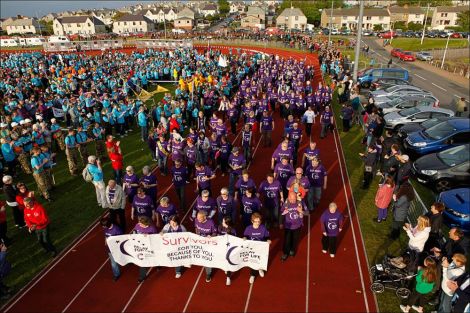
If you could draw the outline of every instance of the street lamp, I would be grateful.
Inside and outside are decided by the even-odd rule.
[[[448,47],[449,41],[451,35],[449,31],[444,53],[441,65],[441,69],[445,68],[444,67],[444,64],[445,60]]]

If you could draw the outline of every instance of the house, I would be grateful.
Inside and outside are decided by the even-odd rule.
[[[399,22],[403,22],[407,25],[408,23],[412,23],[423,24],[425,16],[425,11],[418,7],[401,7],[395,6],[390,8],[389,6],[388,11],[390,15],[390,19],[391,23]]]
[[[172,21],[177,18],[177,10],[172,8],[162,8],[160,14],[163,14],[165,20],[168,21]]]
[[[276,26],[281,29],[290,30],[305,30],[307,23],[307,18],[303,12],[299,8],[295,8],[291,7],[292,8],[287,8],[283,10],[281,14],[276,18]]]
[[[364,6],[367,7],[388,7],[397,3],[397,0],[344,0],[344,4],[349,7],[354,6],[358,6],[360,1],[364,2]]]
[[[128,14],[123,16],[119,19],[113,23],[113,32],[117,34],[129,33],[144,32],[152,32],[155,30],[155,26],[154,22],[147,17],[143,15],[136,15]]]
[[[241,27],[244,28],[251,28],[264,29],[265,27],[265,20],[259,17],[252,15],[247,15],[241,19]]]
[[[89,35],[106,32],[106,27],[103,21],[94,16],[72,16],[68,17],[56,18],[53,22],[53,29],[54,35],[67,35],[78,34],[82,35],[86,34]]]
[[[218,14],[218,8],[216,4],[207,4],[200,8],[199,13],[205,17],[209,16],[210,15],[214,16],[214,15]]]
[[[187,30],[189,31],[193,29],[194,25],[194,19],[193,19],[189,17],[183,17],[185,16],[178,18],[176,18],[173,22],[175,30],[176,29],[182,29]]]
[[[352,30],[356,30],[358,21],[359,12],[359,8],[350,8],[346,9],[333,9],[333,13],[331,13],[331,9],[323,9],[321,16],[321,27],[326,28],[330,28],[330,18],[331,20],[331,28],[339,29],[344,28]],[[363,29],[373,30],[376,25],[381,25],[379,27],[383,30],[390,30],[390,13],[385,9],[378,9],[374,8],[372,9],[364,9],[364,15],[362,23]]]
[[[195,19],[195,12],[189,8],[185,7],[177,13],[177,18],[182,18],[184,17],[189,18],[193,20]]]
[[[255,16],[263,20],[267,19],[266,18],[266,11],[262,8],[258,6],[249,6],[247,12],[246,11],[246,16],[250,16],[248,15]]]
[[[458,14],[469,10],[469,6],[467,5],[465,6],[457,6],[453,7],[447,6],[440,6],[436,7],[434,13],[432,17],[431,26],[432,29],[442,30],[448,27],[453,27],[457,26]]]
[[[100,10],[94,10],[92,14],[100,20],[106,25],[112,25],[113,21],[112,19],[114,16],[116,12],[115,10],[107,9],[104,9]]]
[[[50,22],[57,18],[59,16],[55,13],[50,13],[46,15],[41,18],[41,20],[45,21],[46,22]]]
[[[242,1],[232,1],[230,4],[230,14],[237,13],[239,14],[244,13],[246,8],[246,4]]]
[[[155,23],[158,23],[163,22],[163,14],[160,14],[160,10],[150,9],[143,9],[136,12],[136,15],[143,15],[147,17]]]
[[[23,17],[21,18],[13,18],[5,20],[2,24],[2,27],[6,30],[8,35],[15,34],[35,34],[40,32],[40,25],[36,18],[31,18]]]

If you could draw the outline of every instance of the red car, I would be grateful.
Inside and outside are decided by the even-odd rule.
[[[398,48],[393,48],[391,51],[391,56],[394,57],[398,57],[400,53],[404,52],[403,51],[402,49]]]
[[[416,59],[415,55],[410,51],[401,51],[397,56],[400,60],[405,61],[415,61]]]
[[[393,37],[391,36],[396,37],[396,32],[390,31],[386,31],[388,32],[380,33],[379,36],[380,38],[385,39],[390,39]]]

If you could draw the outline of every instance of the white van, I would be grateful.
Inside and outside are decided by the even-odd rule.
[[[0,46],[3,47],[17,47],[18,45],[18,41],[17,43],[16,39],[9,38],[7,39],[0,39]]]
[[[58,43],[69,42],[69,39],[65,36],[51,36],[48,38],[48,42],[54,43]]]
[[[45,40],[44,38],[34,37],[32,38],[26,38],[26,41],[27,45],[35,46],[39,46],[43,45],[44,42],[45,44]]]

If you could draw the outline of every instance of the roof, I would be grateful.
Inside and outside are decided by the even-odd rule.
[[[217,11],[217,5],[213,4],[208,4],[204,6],[201,10],[208,11],[212,10]]]
[[[261,7],[255,6],[249,6],[247,11],[247,15],[259,15],[257,14],[264,15],[265,13],[265,12]]]
[[[260,20],[264,20],[264,18],[256,16],[257,15],[250,15],[252,14],[248,15],[242,18],[242,20],[252,17],[250,18],[254,18]]]
[[[359,16],[359,8],[350,8],[346,9],[335,9],[334,8],[332,16]],[[389,12],[385,9],[367,8],[369,9],[364,9],[364,16],[389,16]],[[327,9],[323,11],[329,16],[330,16],[331,13],[331,9]]]
[[[153,23],[149,18],[143,15],[136,14],[136,15],[131,14],[127,14],[123,16],[117,21],[144,21],[148,23]]]
[[[401,7],[395,6],[397,7],[389,7],[389,11],[390,13],[401,14],[424,14],[424,11],[419,7],[410,7],[404,8],[406,7]]]
[[[101,20],[93,16],[69,16],[71,17],[66,17],[60,18],[58,19],[61,24],[81,23],[85,23],[89,18],[93,24],[98,25],[105,25]]]
[[[184,17],[193,18],[194,18],[195,14],[195,12],[189,8],[183,8],[182,10],[177,13],[178,18]]]
[[[7,25],[10,26],[32,26],[34,21],[35,26],[36,25],[38,24],[36,20],[31,18],[26,18],[24,19],[16,19],[12,21],[12,22]]]
[[[436,12],[453,12],[457,13],[465,11],[468,11],[470,8],[469,6],[454,6],[456,7],[450,6],[440,6],[436,7]]]
[[[449,119],[447,122],[459,130],[464,130],[462,129],[470,130],[470,123],[468,118],[456,118],[454,119]]]
[[[278,16],[281,17],[299,16],[305,16],[303,12],[298,8],[287,8],[282,11],[282,13]]]

